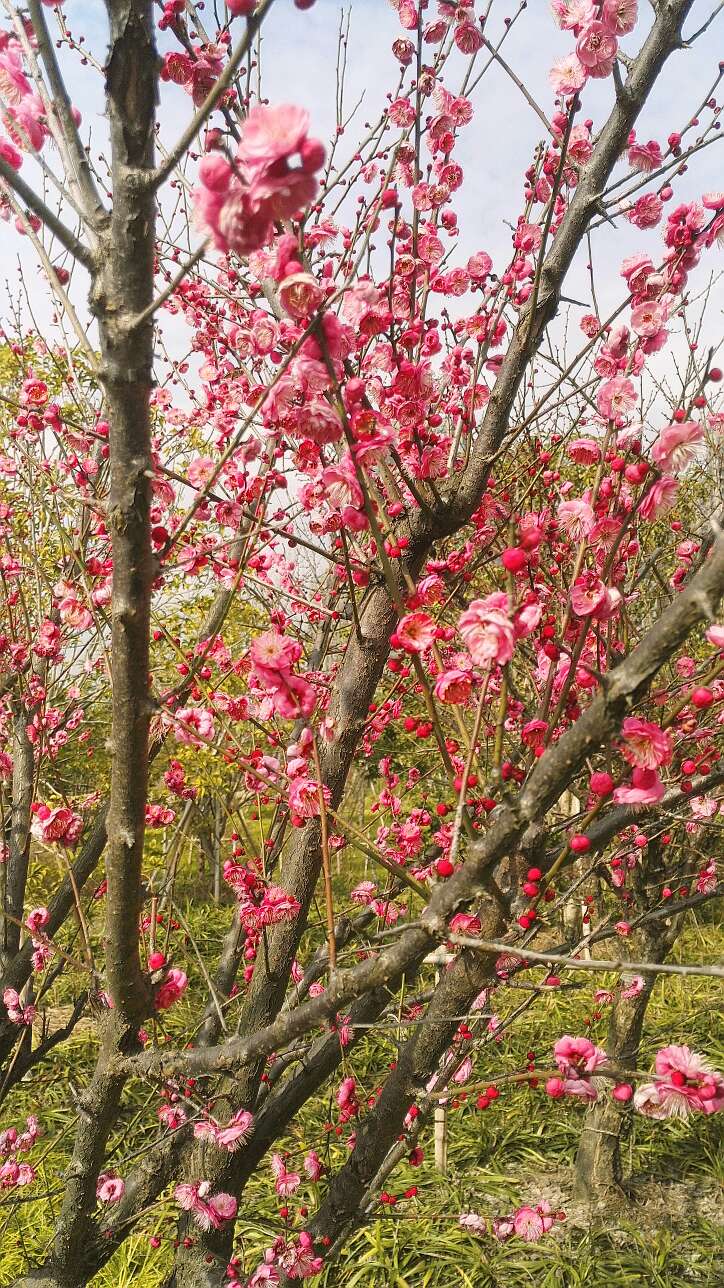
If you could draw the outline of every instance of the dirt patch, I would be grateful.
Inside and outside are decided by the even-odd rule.
[[[619,1234],[622,1242],[626,1239],[626,1230],[616,1228],[633,1222],[648,1229],[656,1229],[690,1225],[697,1220],[724,1224],[724,1211],[721,1188],[713,1178],[668,1181],[646,1175],[634,1176],[626,1185],[626,1194],[594,1206],[574,1200],[572,1183],[559,1174],[548,1176],[537,1173],[529,1179],[525,1190],[528,1202],[547,1201],[552,1209],[566,1211],[566,1226],[587,1229],[605,1229],[615,1243]]]

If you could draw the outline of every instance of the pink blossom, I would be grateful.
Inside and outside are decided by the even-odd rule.
[[[591,573],[584,573],[575,581],[571,590],[571,606],[574,613],[578,616],[592,616],[597,619],[604,620],[611,615],[617,606],[620,595],[615,589],[606,587],[600,578]]]
[[[639,514],[645,521],[653,522],[668,513],[676,504],[679,486],[679,481],[671,475],[665,473],[651,485],[639,508]]]
[[[202,1230],[220,1229],[224,1222],[236,1216],[238,1202],[231,1194],[220,1192],[214,1195],[210,1194],[211,1185],[210,1181],[202,1181],[178,1184],[174,1190],[174,1197],[179,1206],[184,1210],[191,1212],[196,1223]]]
[[[657,226],[661,219],[663,211],[663,202],[657,193],[648,193],[638,197],[629,210],[625,212],[628,219],[635,227],[644,230]]]
[[[634,1106],[648,1117],[660,1119],[671,1117],[687,1118],[694,1111],[711,1114],[724,1108],[724,1078],[698,1053],[685,1046],[671,1045],[660,1050],[655,1057],[655,1081],[641,1086],[634,1095]]]
[[[445,703],[452,704],[463,703],[469,698],[473,681],[473,675],[471,671],[458,668],[443,671],[438,677],[435,683],[434,692],[437,699]]]
[[[320,799],[318,782],[303,776],[299,776],[291,783],[289,791],[289,806],[291,813],[300,818],[310,818],[317,817],[320,812]],[[323,787],[324,798],[327,804],[330,798],[329,787]]]
[[[461,1214],[458,1219],[458,1224],[464,1229],[476,1235],[480,1236],[485,1235],[487,1228],[485,1220],[480,1215],[473,1212]]]
[[[705,635],[707,641],[720,650],[724,650],[724,625],[715,624],[706,629]]]
[[[632,330],[639,336],[648,337],[656,335],[666,319],[666,311],[661,303],[653,301],[647,301],[638,305],[632,310],[631,319]]]
[[[184,993],[188,985],[188,979],[184,971],[178,968],[170,968],[167,973],[165,978],[157,988],[155,994],[154,1003],[156,1010],[165,1010],[170,1008]]]
[[[661,800],[664,794],[664,786],[656,770],[650,769],[635,768],[632,773],[631,784],[621,786],[615,789],[613,795],[613,800],[616,804],[642,806],[656,803]]]
[[[541,1238],[544,1232],[544,1225],[540,1214],[534,1208],[523,1206],[515,1212],[513,1220],[513,1230],[515,1234],[528,1242],[536,1242]]]
[[[604,0],[601,16],[601,20],[610,32],[617,36],[629,34],[634,30],[638,16],[638,0]]]
[[[306,1155],[303,1161],[304,1170],[309,1178],[314,1182],[318,1181],[323,1173],[324,1167],[315,1150],[311,1149]]]
[[[465,642],[473,662],[477,665],[486,668],[507,663],[513,655],[515,636],[513,623],[508,615],[508,600],[505,594],[496,592],[482,599],[472,601],[459,619],[458,628]]]
[[[175,713],[176,726],[174,731],[179,742],[192,746],[203,746],[205,742],[209,742],[214,738],[215,726],[213,714],[210,710],[201,708],[182,708]]]
[[[652,458],[663,473],[680,473],[695,459],[704,440],[703,428],[695,422],[673,423],[661,431],[652,448]]]
[[[565,96],[575,93],[582,88],[586,81],[587,71],[575,53],[571,53],[556,60],[549,73],[549,81],[556,95]]]
[[[576,51],[579,60],[590,76],[600,78],[610,75],[617,53],[618,43],[616,38],[602,22],[594,20],[585,27],[577,42]]]
[[[673,753],[671,737],[668,731],[662,730],[658,724],[635,717],[626,717],[622,724],[621,736],[623,740],[622,753],[624,757],[631,765],[646,769],[654,769],[670,763]]]
[[[281,1197],[289,1197],[297,1190],[301,1182],[301,1178],[299,1174],[287,1171],[283,1158],[279,1153],[273,1153],[271,1161],[271,1167],[275,1180],[275,1191]]]
[[[597,1099],[597,1091],[590,1081],[590,1075],[608,1060],[606,1054],[601,1048],[597,1047],[586,1038],[574,1038],[566,1035],[554,1044],[554,1058],[563,1078],[563,1093],[591,1100]]]
[[[594,438],[578,438],[570,441],[567,448],[567,453],[570,459],[579,464],[593,464],[598,462],[601,458],[601,450],[600,445]]]
[[[615,376],[600,387],[596,400],[598,409],[601,415],[608,419],[615,419],[619,416],[625,416],[636,404],[638,400],[636,392],[632,382],[627,378],[620,376]]]
[[[423,653],[431,646],[435,638],[435,624],[428,614],[423,612],[414,612],[401,617],[395,633],[399,646],[412,653]]]
[[[575,540],[580,540],[590,534],[595,524],[595,516],[592,507],[584,499],[576,498],[569,501],[562,502],[558,507],[556,516],[561,527]]]
[[[99,1201],[103,1203],[115,1203],[120,1202],[125,1192],[125,1182],[112,1171],[108,1171],[100,1174],[97,1181],[96,1190],[96,1196]]]
[[[45,804],[35,804],[32,808],[34,817],[31,827],[31,833],[35,839],[45,844],[59,843],[72,848],[77,842],[83,830],[83,818],[64,805],[52,809]]]

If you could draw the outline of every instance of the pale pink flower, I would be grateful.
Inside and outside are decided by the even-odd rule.
[[[616,37],[610,32],[602,22],[594,20],[585,27],[577,42],[576,51],[579,60],[590,76],[600,78],[610,75],[617,54],[618,44]]]
[[[707,641],[720,650],[724,650],[724,625],[714,624],[706,630],[705,634]]]
[[[634,1095],[634,1106],[647,1116],[659,1119],[674,1117],[686,1118],[694,1111],[711,1114],[724,1108],[724,1078],[698,1053],[685,1046],[670,1045],[657,1052],[655,1059],[655,1081],[640,1087]]]
[[[648,337],[656,335],[666,319],[666,310],[661,303],[654,301],[646,301],[633,308],[631,316],[631,327],[636,334],[643,337]]]
[[[596,400],[598,409],[601,415],[608,419],[614,419],[619,416],[625,415],[636,405],[638,398],[632,381],[622,376],[615,376],[603,384],[598,391]]]
[[[194,1220],[202,1230],[220,1229],[224,1222],[233,1218],[237,1211],[237,1201],[231,1194],[220,1192],[214,1195],[210,1195],[211,1183],[205,1180],[191,1183],[181,1183],[174,1188],[174,1198],[181,1208],[192,1213]]]
[[[473,601],[460,617],[458,627],[474,663],[484,668],[507,663],[513,655],[515,636],[513,623],[508,615],[508,605],[507,596],[499,591],[482,599]]]
[[[120,1202],[125,1192],[125,1182],[112,1171],[99,1174],[96,1187],[96,1196],[99,1201],[103,1203],[115,1203]]]
[[[464,1229],[473,1234],[480,1236],[485,1235],[487,1228],[485,1220],[479,1214],[472,1212],[460,1214],[458,1220],[458,1224]]]
[[[623,740],[622,753],[624,757],[631,765],[646,769],[656,769],[661,766],[669,764],[672,758],[673,750],[670,732],[661,729],[658,724],[635,717],[626,717],[622,724],[621,736]]]
[[[649,522],[653,522],[668,513],[676,504],[679,486],[679,481],[671,475],[665,473],[651,485],[639,508],[639,513],[642,519]]]
[[[682,471],[695,459],[704,440],[704,432],[701,426],[694,422],[683,422],[669,425],[661,431],[652,448],[652,457],[659,469],[665,473],[677,473]]]
[[[589,535],[595,524],[595,514],[589,503],[579,497],[563,502],[558,506],[557,517],[560,526],[575,540],[580,540]]]
[[[563,1092],[567,1094],[593,1100],[597,1098],[597,1091],[590,1081],[590,1076],[607,1061],[606,1053],[586,1038],[576,1038],[566,1035],[555,1043],[553,1051],[555,1062],[563,1077]]]
[[[556,60],[549,72],[549,81],[556,95],[566,96],[576,92],[582,88],[587,78],[587,71],[575,53],[571,53]]]
[[[611,616],[618,606],[620,599],[620,593],[614,588],[606,587],[600,578],[591,573],[584,573],[575,581],[571,590],[571,606],[574,613],[578,616],[591,616],[598,620],[605,620]]]

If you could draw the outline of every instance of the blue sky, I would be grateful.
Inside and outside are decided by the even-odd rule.
[[[523,174],[543,127],[501,68],[493,66],[475,94],[476,112],[473,122],[464,129],[455,155],[465,169],[465,183],[457,208],[460,219],[460,263],[474,250],[487,249],[499,267],[510,246],[510,231],[505,220],[514,220],[520,205]],[[272,101],[292,101],[309,108],[314,134],[327,138],[335,122],[335,75],[340,7],[334,0],[319,0],[311,10],[300,13],[289,0],[276,0],[264,27],[262,43],[262,92]],[[390,44],[401,32],[395,13],[386,0],[353,0],[347,66],[346,103],[349,110],[362,96],[362,103],[348,132],[350,148],[357,134],[356,124],[375,119],[384,106],[386,91],[396,83],[397,67]],[[671,60],[643,113],[638,131],[640,138],[656,137],[663,145],[669,132],[685,122],[715,78],[718,58],[724,51],[724,13],[700,41]],[[545,0],[532,0],[504,45],[504,55],[547,113],[553,108],[547,74],[553,59],[572,48],[572,37],[556,27]],[[659,230],[642,234],[620,222],[616,231],[607,226],[597,234],[595,255],[602,308],[616,304],[619,294],[618,266],[623,255],[642,249],[656,254],[660,246]],[[18,256],[36,317],[42,324],[53,312],[48,290],[34,267],[32,253],[10,227],[0,239],[0,281],[8,282],[12,296],[18,296]],[[101,79],[92,69],[72,63],[71,92],[83,115],[83,126],[99,149],[105,134]],[[102,61],[105,45],[104,12],[100,0],[66,0],[64,8],[75,36],[84,33],[87,45]],[[717,144],[695,159],[680,189],[685,198],[722,185],[724,150]],[[191,111],[191,101],[182,90],[164,85],[161,115],[164,136],[169,142]],[[611,101],[613,86],[610,80],[587,87],[583,113],[601,125]],[[497,0],[488,29],[493,40],[500,34],[503,16],[516,12],[514,0]],[[567,293],[589,300],[586,270],[582,262],[572,272]],[[648,0],[640,0],[639,28],[622,46],[634,52],[652,15]],[[685,30],[696,31],[715,5],[715,0],[696,0]],[[83,290],[79,280],[76,292],[82,307]],[[454,90],[460,85],[454,76],[448,83]],[[3,299],[2,316],[7,317],[7,300]],[[29,178],[33,169],[27,163],[24,172]]]

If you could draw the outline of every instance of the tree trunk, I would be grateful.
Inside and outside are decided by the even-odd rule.
[[[612,1198],[622,1201],[625,1197],[621,1147],[632,1126],[632,1103],[625,1106],[614,1100],[606,1089],[587,1114],[579,1142],[575,1163],[574,1193],[578,1200],[589,1203],[610,1202]],[[613,1002],[605,1047],[612,1064],[626,1070],[636,1070],[645,1016],[657,976],[646,975],[641,993],[631,999],[623,998],[619,990]],[[629,945],[633,957],[658,964],[664,960],[673,942],[672,935],[657,933],[637,936]],[[624,990],[634,977],[630,973],[621,976],[621,985]]]

